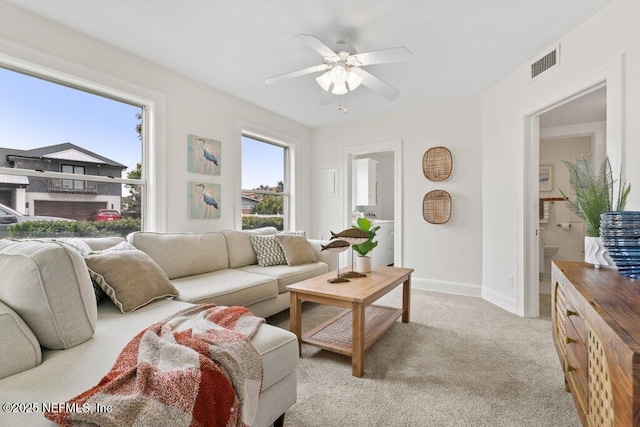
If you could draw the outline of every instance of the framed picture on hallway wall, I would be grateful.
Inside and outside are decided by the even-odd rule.
[[[546,166],[539,166],[539,191],[553,191],[553,167],[550,165]]]

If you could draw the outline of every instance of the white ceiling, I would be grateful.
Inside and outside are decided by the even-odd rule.
[[[540,128],[547,128],[597,122],[606,121],[606,86],[582,96],[540,115]]]
[[[433,105],[481,93],[551,45],[555,41],[613,0],[461,0],[453,1],[431,0],[321,0],[238,0],[234,1],[212,0],[108,0],[6,0],[11,3],[153,62],[311,127],[320,127],[374,115],[389,114],[422,105]],[[332,32],[345,29],[352,34],[351,44],[360,52],[405,45],[413,54],[413,62],[369,66],[365,69],[403,92],[398,100],[388,101],[363,87],[348,96],[348,114],[337,112],[337,102],[321,107],[317,102],[321,90],[311,74],[274,85],[264,84],[266,78],[321,63],[321,57],[293,36],[299,33],[313,34],[329,45]]]

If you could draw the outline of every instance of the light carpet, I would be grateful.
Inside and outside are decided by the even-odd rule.
[[[565,392],[562,370],[552,341],[548,302],[543,298],[544,317],[538,319],[522,318],[509,313],[479,298],[412,290],[411,323],[405,324],[398,321],[366,352],[364,378],[352,377],[350,358],[306,345],[302,345],[302,354],[298,367],[298,401],[286,412],[285,426],[579,426],[580,422],[570,394]],[[311,329],[344,309],[304,302],[303,307],[303,332]],[[267,319],[269,323],[288,329],[290,312],[286,311]],[[387,305],[401,306],[401,295],[399,287],[379,301]]]

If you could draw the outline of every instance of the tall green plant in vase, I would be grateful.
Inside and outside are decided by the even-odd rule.
[[[574,213],[584,219],[586,223],[585,250],[585,262],[592,263],[597,269],[601,266],[613,266],[614,264],[603,245],[600,236],[600,223],[602,213],[624,210],[631,187],[626,181],[622,182],[622,171],[619,181],[613,179],[610,161],[607,156],[600,167],[597,175],[586,158],[577,164],[564,161],[569,173],[569,179],[572,193],[576,196],[576,201],[571,200],[560,188],[561,193]],[[616,183],[618,182],[617,193],[614,198]]]
[[[366,218],[358,218],[357,223],[353,228],[359,229],[365,232],[369,235],[369,239],[363,243],[351,247],[359,254],[357,258],[357,266],[356,270],[361,273],[366,273],[371,271],[371,260],[367,253],[371,252],[378,245],[378,241],[374,241],[377,231],[381,228],[378,226],[374,226],[372,221]]]

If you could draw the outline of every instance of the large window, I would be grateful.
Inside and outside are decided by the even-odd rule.
[[[243,135],[242,140],[242,229],[252,229],[267,226],[274,226],[279,230],[288,229],[289,223],[289,193],[288,172],[289,152],[287,147],[276,143],[258,139],[252,136]]]
[[[13,212],[15,227],[8,227],[6,234],[17,237],[26,237],[24,224],[44,216],[85,223],[80,228],[85,235],[93,232],[105,234],[102,222],[123,220],[122,233],[141,228],[141,214],[144,207],[145,180],[142,176],[143,164],[142,150],[144,139],[143,131],[144,107],[93,89],[87,90],[70,81],[58,81],[49,76],[38,76],[0,67],[0,171],[0,207],[5,206]],[[100,211],[118,211],[107,216]],[[50,228],[64,231],[64,226]],[[113,224],[109,224],[114,231],[117,227]]]

